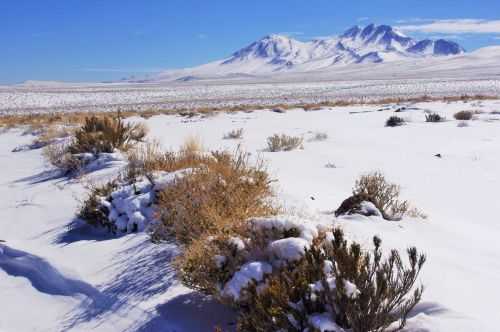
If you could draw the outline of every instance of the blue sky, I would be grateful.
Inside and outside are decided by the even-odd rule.
[[[270,33],[284,33],[303,40],[340,33],[355,24],[382,23],[403,27],[408,35],[419,37],[446,37],[456,40],[469,50],[488,45],[500,44],[500,0],[463,1],[459,0],[373,0],[369,1],[351,0],[254,0],[250,1],[222,0],[0,0],[0,83],[14,83],[30,80],[90,81],[113,80],[132,75],[140,77],[167,68],[177,68],[191,66],[222,58],[255,40]]]

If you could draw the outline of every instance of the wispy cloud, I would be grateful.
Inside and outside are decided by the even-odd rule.
[[[90,67],[88,68],[83,68],[79,69],[80,71],[89,72],[102,72],[109,73],[113,72],[120,73],[152,73],[157,72],[162,70],[164,69],[158,68],[96,68]]]
[[[425,19],[413,19],[414,24],[404,24],[397,27],[401,31],[429,33],[454,34],[481,34],[500,33],[500,20],[469,19],[432,20],[427,22]],[[402,22],[399,24],[406,23],[411,23],[407,20],[406,22]]]
[[[357,22],[361,22],[366,21],[370,19],[369,17],[359,17],[358,19],[357,17]]]
[[[293,31],[289,32],[279,32],[278,35],[282,35],[290,37],[295,36],[303,36],[305,35],[304,32],[298,31]]]
[[[199,33],[197,36],[198,39],[205,39],[209,36],[208,35],[203,33]]]

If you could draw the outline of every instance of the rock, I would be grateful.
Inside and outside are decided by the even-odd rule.
[[[366,216],[377,216],[381,217],[383,216],[379,209],[372,203],[367,195],[363,194],[357,194],[348,198],[342,202],[340,206],[335,212],[335,216],[346,215],[358,214]]]

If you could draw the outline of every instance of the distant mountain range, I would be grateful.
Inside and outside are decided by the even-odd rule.
[[[364,27],[355,26],[349,29],[339,36],[327,38],[316,39],[306,42],[301,41],[281,35],[269,35],[245,47],[234,53],[228,58],[196,67],[177,70],[167,70],[153,77],[151,81],[188,81],[207,78],[249,77],[291,72],[305,73],[310,71],[327,70],[359,64],[371,64],[401,61],[408,59],[435,58],[464,54],[465,50],[458,43],[443,39],[433,40],[429,39],[419,40],[409,37],[388,25],[377,25],[371,24]]]

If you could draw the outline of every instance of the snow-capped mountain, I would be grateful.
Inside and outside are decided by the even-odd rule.
[[[279,72],[306,72],[314,70],[331,69],[341,66],[371,63],[378,63],[421,58],[446,56],[462,54],[466,51],[457,43],[443,39],[435,40],[428,39],[419,41],[407,36],[390,26],[370,24],[364,27],[355,26],[349,29],[339,36],[311,40],[304,42],[281,35],[269,35],[235,52],[229,58],[192,68],[166,71],[159,74],[154,80],[171,80],[188,81],[203,78],[209,78],[256,75],[267,75]]]

